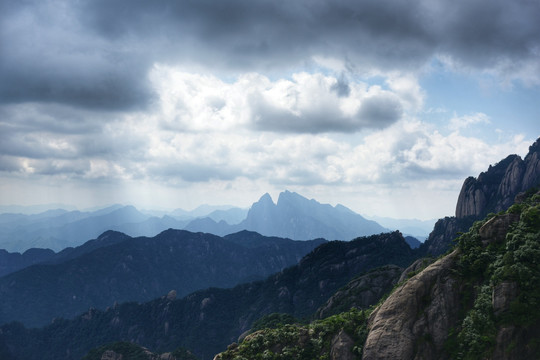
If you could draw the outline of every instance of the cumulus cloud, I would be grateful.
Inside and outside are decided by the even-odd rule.
[[[182,72],[169,67],[156,66],[151,77],[160,99],[159,120],[165,129],[177,131],[221,131],[242,128],[267,131],[297,133],[355,132],[365,129],[381,129],[387,127],[401,119],[405,108],[411,108],[410,102],[417,103],[422,101],[414,98],[419,95],[411,92],[395,91],[377,86],[370,86],[365,82],[345,83],[343,79],[316,73],[312,74],[304,72],[293,74],[290,79],[280,79],[273,81],[265,76],[255,73],[243,74],[233,82],[226,83],[216,77]],[[336,88],[347,88],[345,97],[345,90],[336,91]]]
[[[412,122],[404,121],[383,131],[378,132],[366,137],[364,143],[358,145],[352,149],[351,164],[344,166],[348,171],[348,182],[374,182],[392,184],[406,183],[428,178],[433,181],[438,181],[448,179],[456,179],[460,181],[466,177],[472,175],[476,176],[479,172],[484,171],[488,164],[492,164],[512,153],[525,154],[531,141],[521,136],[516,136],[500,144],[491,144],[477,138],[462,135],[458,132],[453,132],[448,135],[443,135],[431,126],[417,121]],[[364,163],[364,166],[353,166],[352,162],[356,164]]]

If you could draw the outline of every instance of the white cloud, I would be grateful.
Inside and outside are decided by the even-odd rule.
[[[474,113],[476,114],[461,116],[459,117],[454,115],[454,116],[449,122],[448,128],[453,131],[458,131],[462,129],[466,128],[472,125],[481,124],[491,124],[489,116],[483,113]]]
[[[290,79],[271,80],[267,77],[256,73],[243,74],[232,82],[226,82],[214,76],[188,73],[164,66],[155,65],[150,77],[159,99],[157,116],[165,129],[184,132],[237,130],[241,128],[247,129],[289,133],[355,132],[365,129],[382,129],[400,120],[404,114],[404,109],[412,113],[418,110],[423,102],[423,95],[416,82],[412,77],[393,77],[388,80],[389,89],[363,82],[348,82],[343,78],[338,78],[317,73],[312,74],[304,72],[292,74]]]
[[[396,184],[404,182],[412,182],[422,179],[430,179],[434,181],[439,181],[443,179],[463,179],[467,176],[475,176],[492,164],[513,153],[525,155],[532,140],[519,136],[514,137],[498,144],[489,144],[480,139],[461,135],[456,131],[446,136],[440,133],[433,127],[421,122],[408,122],[404,121],[397,124],[388,129],[378,132],[366,137],[364,142],[354,148],[352,162],[360,165],[356,167],[348,166],[349,169],[354,169],[348,182],[361,181],[377,181],[383,183]]]

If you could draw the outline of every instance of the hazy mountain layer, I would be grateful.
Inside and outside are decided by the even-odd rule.
[[[285,237],[297,240],[304,240],[318,238],[324,238],[330,240],[350,240],[357,237],[381,233],[387,230],[374,221],[368,220],[342,205],[332,206],[328,204],[322,204],[312,199],[310,200],[294,192],[285,191],[280,193],[277,203],[274,203],[269,194],[264,195],[252,205],[245,220],[236,225],[231,226],[224,222],[217,222],[211,219],[199,219],[188,224],[186,228],[192,231],[208,231],[219,235],[223,235],[245,229],[269,236]]]
[[[356,237],[380,233],[388,230],[375,222],[366,219],[341,205],[334,206],[307,199],[296,193],[285,191],[280,194],[276,205],[267,193],[248,210],[230,207],[218,208],[206,205],[189,212],[178,209],[167,215],[159,217],[140,212],[132,206],[117,205],[91,212],[53,210],[34,215],[12,214],[0,214],[0,247],[12,252],[22,252],[31,248],[49,248],[55,251],[59,251],[67,247],[74,247],[98,236],[105,231],[112,230],[123,232],[131,236],[153,236],[169,228],[183,229],[195,232],[206,232],[221,236],[244,230],[255,231],[267,236],[275,236],[300,240],[323,238],[331,240],[350,240]]]
[[[150,218],[131,206],[113,206],[98,211],[88,212],[53,210],[34,215],[10,214],[0,214],[1,229],[0,236],[0,247],[10,251],[24,251],[31,248],[47,248],[58,251],[68,247],[78,246],[87,241],[95,238],[107,230],[114,230],[125,224],[140,223]]]

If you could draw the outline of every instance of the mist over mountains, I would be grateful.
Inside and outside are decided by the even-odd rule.
[[[10,252],[23,252],[31,248],[48,248],[56,251],[80,245],[88,240],[96,238],[105,231],[110,230],[120,231],[130,236],[154,236],[170,228],[209,233],[222,236],[244,230],[255,231],[266,236],[275,236],[299,240],[322,238],[330,240],[350,240],[357,237],[381,233],[388,230],[374,221],[369,220],[341,205],[333,206],[308,199],[294,192],[284,191],[279,196],[277,203],[274,203],[269,194],[265,194],[247,210],[233,207],[222,207],[202,206],[190,212],[179,209],[157,217],[150,212],[142,212],[131,206],[116,205],[93,211],[70,211],[58,209],[30,215],[6,213],[0,215],[0,247]]]

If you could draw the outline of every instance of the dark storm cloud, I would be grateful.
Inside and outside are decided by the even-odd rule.
[[[270,104],[261,96],[252,95],[249,100],[253,118],[253,125],[257,130],[281,132],[306,133],[345,132],[352,132],[367,128],[382,129],[387,127],[401,119],[403,112],[401,104],[395,95],[382,93],[364,99],[357,113],[350,116],[345,115],[335,106],[329,106],[322,104],[315,104],[311,107],[304,109],[299,113],[294,113],[286,109],[279,108]]]
[[[306,109],[300,113],[294,113],[287,109],[277,107],[265,100],[262,96],[252,95],[249,99],[253,120],[253,127],[258,130],[279,132],[308,133],[337,132],[352,131],[360,129],[363,125],[353,117],[345,117],[334,107],[319,107],[311,109]]]
[[[151,103],[153,95],[146,77],[154,62],[196,64],[217,72],[270,71],[289,70],[301,66],[316,56],[328,56],[344,59],[354,67],[375,67],[385,70],[414,69],[428,61],[435,54],[448,56],[459,65],[479,69],[493,69],[518,72],[524,65],[539,62],[540,36],[540,2],[531,0],[435,1],[344,0],[338,1],[262,1],[242,0],[220,1],[104,1],[43,1],[29,2],[3,1],[1,7],[3,18],[0,27],[0,102],[7,103],[33,101],[56,102],[94,109],[130,109],[143,107]],[[346,96],[346,86],[336,89]]]
[[[362,123],[369,127],[382,129],[392,124],[401,118],[403,111],[401,104],[395,97],[386,95],[378,95],[367,98],[363,101],[358,113],[357,117],[362,120]]]
[[[48,104],[26,103],[28,104],[10,105],[5,105],[0,108],[0,138],[9,132],[26,133],[44,132],[43,131],[59,134],[84,134],[89,135],[97,133],[101,131],[101,126],[100,121],[96,121],[95,118],[91,112],[55,104]],[[103,113],[100,118],[104,124],[110,117]]]
[[[19,170],[21,166],[20,161],[17,159],[10,156],[6,156],[2,155],[1,157],[0,155],[0,172],[15,172]]]
[[[78,19],[69,7],[71,4],[52,1],[44,1],[33,4],[29,2],[24,3],[10,2],[3,6],[3,18],[0,26],[0,103],[42,102],[70,104],[82,108],[112,110],[142,108],[153,98],[146,78],[148,66],[148,58],[143,57],[138,52],[130,50],[130,44],[126,47],[91,35],[86,28],[81,27]]]

